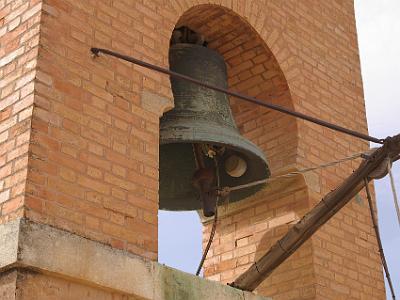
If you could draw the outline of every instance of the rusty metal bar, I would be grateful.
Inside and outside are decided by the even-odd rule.
[[[148,63],[138,59],[109,50],[100,48],[91,48],[91,52],[96,56],[100,53],[112,56],[155,71],[161,73],[177,78],[211,89],[246,101],[258,105],[286,114],[323,126],[342,133],[368,141],[380,144],[383,144],[384,139],[379,139],[335,124],[298,112],[286,108],[275,104],[270,103],[245,95],[219,87],[208,84],[188,76]]]

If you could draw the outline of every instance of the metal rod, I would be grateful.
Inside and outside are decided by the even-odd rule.
[[[391,291],[392,299],[394,300],[396,299],[394,290],[389,271],[384,253],[380,235],[378,225],[375,216],[373,208],[373,204],[371,194],[369,189],[368,180],[367,178],[364,178],[364,183],[368,201],[369,205],[369,208],[373,226],[375,231],[376,237],[378,243],[381,260],[382,264],[384,268],[386,277]]]
[[[334,124],[328,122],[302,113],[291,110],[281,106],[263,101],[250,96],[245,95],[206,83],[185,75],[143,61],[138,59],[109,50],[100,48],[91,48],[91,52],[96,56],[100,53],[113,56],[120,59],[124,60],[143,67],[149,69],[177,78],[223,93],[249,102],[255,104],[277,111],[317,124],[348,135],[379,144],[383,144],[384,140],[380,139]]]

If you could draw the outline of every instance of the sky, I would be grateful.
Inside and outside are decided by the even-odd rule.
[[[394,135],[400,132],[400,0],[355,0],[356,18],[363,80],[369,130],[370,135],[381,138]],[[159,262],[186,272],[194,274],[201,258],[201,226],[197,212],[181,212],[177,213],[160,211],[159,218]],[[379,226],[384,249],[396,295],[400,298],[400,224],[398,223],[388,176],[375,182],[378,211]],[[400,161],[393,166],[393,173],[399,197],[400,197]],[[391,299],[389,290],[387,286],[387,299]]]
[[[355,5],[357,26],[361,63],[369,131],[371,135],[381,137],[392,136],[400,132],[400,9],[400,0],[356,0]],[[397,297],[400,297],[400,224],[398,223],[390,186],[389,177],[375,181],[376,194],[378,207],[378,218],[382,241],[390,273]],[[400,198],[400,160],[392,168],[398,195]],[[387,285],[387,299],[391,299],[389,290]]]

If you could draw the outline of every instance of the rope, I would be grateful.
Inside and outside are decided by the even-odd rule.
[[[393,175],[391,169],[389,169],[389,174],[390,178],[391,188],[393,196],[393,198],[397,214],[398,222],[400,227],[400,211],[397,194],[395,184]]]
[[[261,180],[252,182],[245,184],[232,187],[224,187],[222,190],[223,193],[227,193],[229,192],[238,190],[259,185],[267,183],[273,180],[279,179],[282,178],[288,178],[319,169],[325,168],[336,165],[341,163],[363,157],[368,153],[363,152],[361,153],[357,153],[347,157],[334,161],[322,164],[317,166],[301,169],[300,170],[284,174],[271,177]]]
[[[199,276],[200,273],[207,255],[212,243],[216,230],[218,218],[218,206],[220,198],[219,194],[217,193],[216,197],[215,211],[212,228],[208,242],[203,254],[200,262],[196,272],[196,276]],[[218,162],[216,158],[214,158],[215,166],[216,169],[217,185],[218,190],[220,186],[220,177],[218,165]]]
[[[396,299],[394,290],[391,279],[386,260],[383,249],[380,235],[379,230],[373,209],[373,206],[371,194],[369,189],[368,180],[367,178],[364,178],[364,183],[366,191],[368,201],[369,205],[370,213],[377,240],[382,264],[384,268],[386,277],[391,291],[392,299],[394,300]]]

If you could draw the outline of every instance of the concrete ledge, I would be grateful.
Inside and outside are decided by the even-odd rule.
[[[211,299],[228,300],[261,300],[266,298],[242,291],[179,271],[139,257],[124,251],[114,249],[106,245],[42,224],[33,223],[24,219],[20,219],[0,226],[0,271],[13,267],[30,268],[40,272],[47,273],[96,286],[145,299],[158,300],[180,299],[207,300]]]
[[[18,246],[20,227],[20,220],[18,219],[3,225],[0,225],[0,270],[7,268],[13,267],[13,266],[17,261],[18,250]]]

